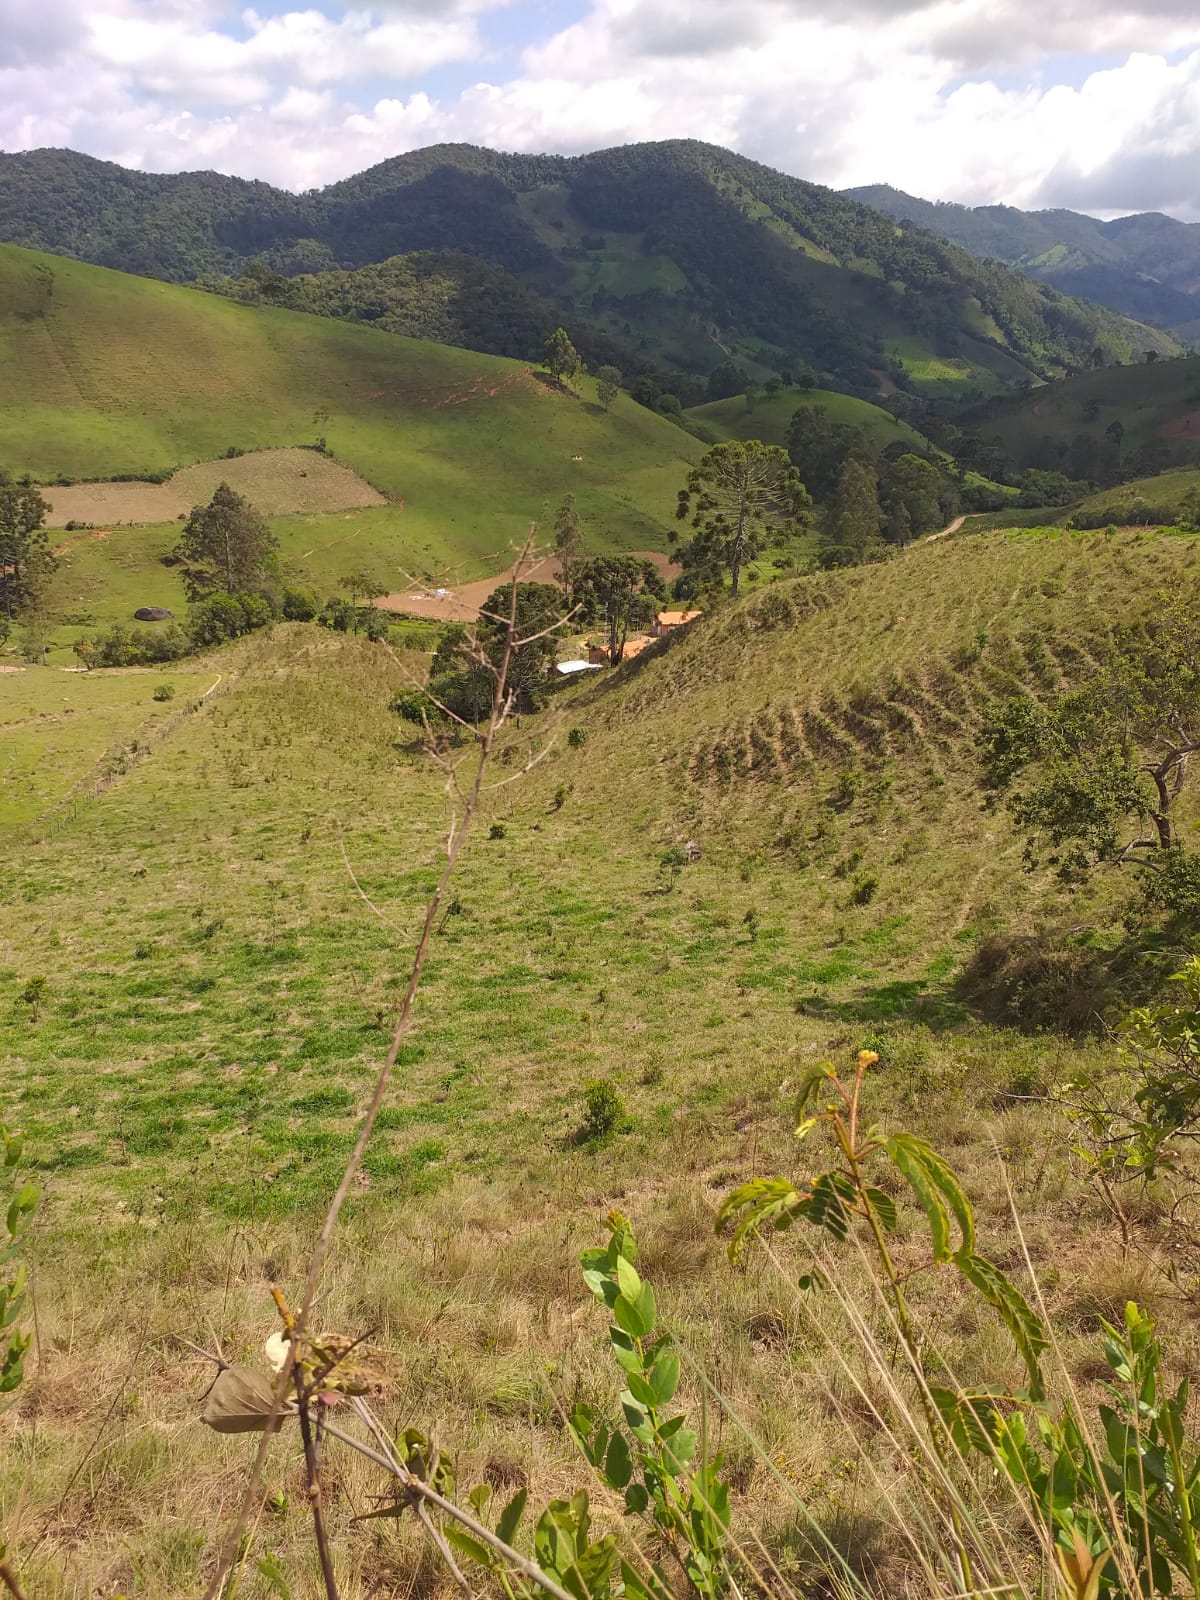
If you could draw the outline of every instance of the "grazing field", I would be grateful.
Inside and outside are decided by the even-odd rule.
[[[320,1305],[323,1326],[370,1333],[389,1425],[437,1423],[466,1481],[527,1482],[537,1504],[588,1479],[561,1426],[561,1408],[580,1396],[611,1407],[619,1385],[573,1259],[617,1203],[644,1236],[640,1263],[681,1346],[729,1403],[709,1416],[734,1478],[734,1517],[801,1590],[812,1567],[800,1507],[851,1554],[869,1534],[882,1593],[902,1593],[912,1574],[888,1533],[892,1464],[855,1422],[856,1368],[841,1374],[814,1341],[816,1318],[794,1289],[798,1245],[735,1271],[712,1232],[714,1210],[736,1180],[796,1166],[791,1100],[806,1065],[868,1047],[880,1054],[873,1112],[946,1148],[978,1209],[983,1245],[1019,1273],[1022,1247],[1004,1196],[1003,1163],[1074,1382],[1094,1382],[1095,1324],[1135,1293],[1159,1311],[1185,1369],[1199,1357],[1187,1308],[1161,1290],[1072,1162],[1070,1134],[1041,1094],[1111,1047],[994,1030],[978,1021],[954,984],[981,931],[1027,931],[1067,913],[1105,939],[1120,918],[1120,884],[1102,879],[1068,901],[1050,874],[1028,874],[1007,817],[982,811],[974,748],[983,705],[1015,684],[1042,693],[1084,671],[1113,616],[1163,584],[1192,591],[1200,574],[1197,540],[995,533],[931,542],[886,565],[781,583],[726,608],[510,730],[505,778],[548,740],[551,752],[530,774],[495,789],[441,920],[424,992]],[[29,1382],[0,1424],[0,1509],[34,1595],[195,1592],[244,1474],[248,1441],[206,1434],[192,1419],[212,1370],[179,1335],[253,1361],[274,1323],[269,1281],[293,1295],[316,1210],[336,1181],[388,1032],[412,939],[445,849],[446,786],[387,707],[407,675],[386,649],[298,624],[257,641],[238,678],[52,839],[11,851],[0,904],[0,1005],[7,1019],[0,1114],[23,1123],[46,1193],[31,1246],[40,1334]],[[417,1551],[408,1525],[351,1520],[374,1507],[370,1475],[331,1458],[326,1491],[346,1600],[410,1584]],[[297,1597],[319,1593],[295,1453],[286,1439],[272,1447],[253,1556],[277,1555]],[[966,1373],[1018,1376],[994,1326],[943,1276],[912,1286],[913,1302]],[[611,1139],[580,1142],[585,1085],[610,1079],[624,1106]],[[131,678],[37,673],[81,693]],[[102,739],[69,721],[76,770]],[[659,858],[688,840],[702,855],[671,874]],[[251,1562],[239,1593],[264,1600],[269,1587]],[[1150,1251],[1157,1219],[1150,1205],[1131,1225]],[[908,1209],[895,1248],[910,1260],[918,1237]]]
[[[316,451],[297,448],[256,451],[236,458],[200,463],[179,469],[165,484],[103,481],[62,487],[46,485],[41,489],[51,508],[45,525],[63,529],[69,522],[150,524],[184,516],[196,505],[207,502],[221,483],[226,483],[250,500],[263,515],[332,512],[386,504],[386,498],[346,467]]]
[[[94,675],[34,667],[0,674],[0,831],[42,819],[67,798],[119,770],[139,748],[150,742],[189,699],[209,688],[221,676],[217,669],[206,671],[202,663],[188,661],[182,671],[176,665],[151,671],[136,669]],[[156,702],[153,690],[167,683],[174,692],[170,700]]]
[[[783,388],[775,395],[757,394],[751,407],[741,395],[691,408],[686,415],[712,432],[713,439],[759,439],[768,444],[785,445],[792,415],[801,405],[820,405],[828,411],[832,420],[862,429],[874,447],[881,449],[896,440],[924,446],[927,442],[917,430],[893,416],[883,408],[852,396],[819,389],[808,389]]]
[[[41,480],[172,472],[194,464],[194,487],[238,474],[239,460],[219,461],[229,450],[290,452],[324,438],[335,460],[388,500],[356,512],[321,511],[277,529],[282,542],[327,590],[346,572],[345,559],[369,561],[390,588],[389,572],[480,578],[506,569],[532,522],[549,519],[567,491],[575,493],[588,541],[596,549],[667,549],[678,486],[703,447],[684,432],[622,394],[605,413],[588,378],[569,391],[520,363],[294,312],[244,306],[200,292],[0,245],[0,466]],[[159,532],[146,531],[142,589],[162,589]],[[140,484],[130,488],[144,515],[151,509]],[[241,471],[259,472],[262,460],[247,453]],[[122,543],[127,558],[137,563],[137,540]],[[60,611],[71,581],[50,599]],[[105,567],[90,562],[92,590]],[[96,614],[114,609],[97,593]],[[263,480],[265,494],[289,492]],[[137,586],[117,575],[123,594]]]

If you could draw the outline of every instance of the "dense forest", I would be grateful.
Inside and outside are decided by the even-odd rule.
[[[1097,347],[1113,362],[1177,348],[1168,337],[1040,285],[846,197],[694,140],[626,146],[581,157],[511,156],[467,146],[441,146],[394,158],[325,190],[299,195],[211,173],[147,175],[57,149],[0,157],[0,239],[180,282],[232,277],[257,296],[263,283],[302,275],[311,282],[277,294],[282,303],[467,343],[482,336],[485,348],[524,354],[547,321],[565,320],[586,360],[613,361],[628,373],[662,368],[704,374],[733,357],[752,379],[806,365],[847,390],[870,394],[889,384],[918,390],[930,361],[950,364],[950,379],[981,394],[1084,367]],[[480,278],[445,253],[474,258],[508,277]],[[414,256],[436,260],[397,269],[392,258]],[[362,267],[375,270],[353,284],[343,274]]]

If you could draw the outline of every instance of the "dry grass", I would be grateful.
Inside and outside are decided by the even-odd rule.
[[[665,1318],[692,1360],[685,1401],[698,1411],[702,1372],[729,1406],[712,1417],[734,1479],[737,1524],[798,1584],[812,1569],[813,1517],[880,1592],[929,1592],[894,1523],[910,1489],[861,1394],[870,1372],[829,1299],[797,1294],[800,1242],[732,1269],[710,1231],[715,1207],[738,1178],[794,1167],[790,1093],[805,1063],[867,1044],[880,1051],[876,1110],[945,1148],[976,1204],[984,1249],[1019,1276],[1023,1258],[996,1164],[1003,1156],[1044,1292],[1061,1325],[1067,1371],[1094,1381],[1094,1317],[1145,1276],[1077,1170],[1053,1108],[1017,1098],[1105,1052],[1046,1036],[1024,1039],[976,1024],[949,987],[980,926],[1029,923],[1063,909],[1053,884],[1026,876],[1003,817],[981,817],[970,744],[987,691],[1049,673],[1035,634],[1063,674],[1116,602],[1162,582],[1193,583],[1193,544],[992,538],[933,545],[888,569],[778,586],[791,611],[766,625],[758,595],[600,686],[569,692],[555,711],[589,736],[489,802],[505,838],[478,836],[434,954],[417,1022],[319,1312],[323,1326],[371,1334],[389,1423],[437,1424],[460,1460],[460,1482],[528,1478],[535,1503],[585,1481],[562,1429],[562,1409],[581,1396],[612,1406],[619,1381],[574,1262],[614,1203],[634,1218]],[[47,1191],[34,1242],[38,1349],[19,1410],[1,1422],[0,1509],[38,1596],[188,1593],[206,1568],[248,1461],[247,1441],[214,1439],[192,1420],[207,1374],[177,1335],[252,1359],[273,1325],[267,1283],[295,1292],[318,1205],[328,1197],[384,1039],[380,1028],[443,842],[444,797],[385,706],[403,677],[385,651],[299,626],[276,632],[262,666],[88,809],[71,830],[14,856],[0,931],[4,1117],[24,1123]],[[369,1471],[337,1467],[331,1512],[345,1596],[433,1593],[444,1583],[402,1528],[350,1521],[372,1503]],[[913,1291],[917,1311],[962,1376],[1017,1376],[993,1325],[940,1273]],[[297,1596],[317,1593],[293,1443],[276,1444],[255,1551],[278,1551]],[[716,779],[696,772],[695,752],[761,725],[770,707],[778,761]],[[629,1125],[598,1148],[575,1144],[584,1084],[603,1075],[621,1089]],[[1177,1369],[1200,1364],[1187,1310],[1162,1289],[1157,1301]],[[704,853],[671,890],[656,862],[664,844],[696,837]],[[1134,1219],[1135,1252],[1154,1254],[1160,1223],[1151,1209]],[[1116,904],[1105,886],[1070,910],[1103,923]],[[18,992],[32,975],[48,977],[46,1005],[31,1017]],[[919,1262],[920,1226],[907,1214],[897,1250],[903,1264]],[[874,900],[850,904],[856,875],[879,876]],[[871,1291],[851,1256],[844,1279],[865,1306]],[[342,845],[381,916],[347,880]],[[249,1568],[241,1595],[266,1592]]]
[[[188,514],[193,506],[207,502],[220,483],[227,483],[267,516],[295,513],[324,513],[386,504],[386,498],[347,467],[315,451],[298,448],[256,450],[231,459],[196,463],[178,470],[163,484],[136,482],[94,482],[65,487],[45,486],[42,491],[51,508],[46,526],[63,529],[68,522],[97,524],[155,524]]]

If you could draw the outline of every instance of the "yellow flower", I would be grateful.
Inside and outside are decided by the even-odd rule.
[[[858,1052],[858,1063],[862,1069],[879,1062],[880,1058],[877,1052],[865,1049]]]

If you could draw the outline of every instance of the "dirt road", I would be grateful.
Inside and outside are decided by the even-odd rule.
[[[512,579],[516,564],[496,575],[452,588],[431,589],[415,586],[377,598],[373,603],[381,609],[445,621],[471,621],[477,617],[483,604],[496,588]],[[557,557],[545,556],[524,572],[522,581],[550,583],[557,581],[559,574]],[[634,551],[628,554],[653,562],[665,580],[675,576],[678,570],[669,557],[659,552]]]

